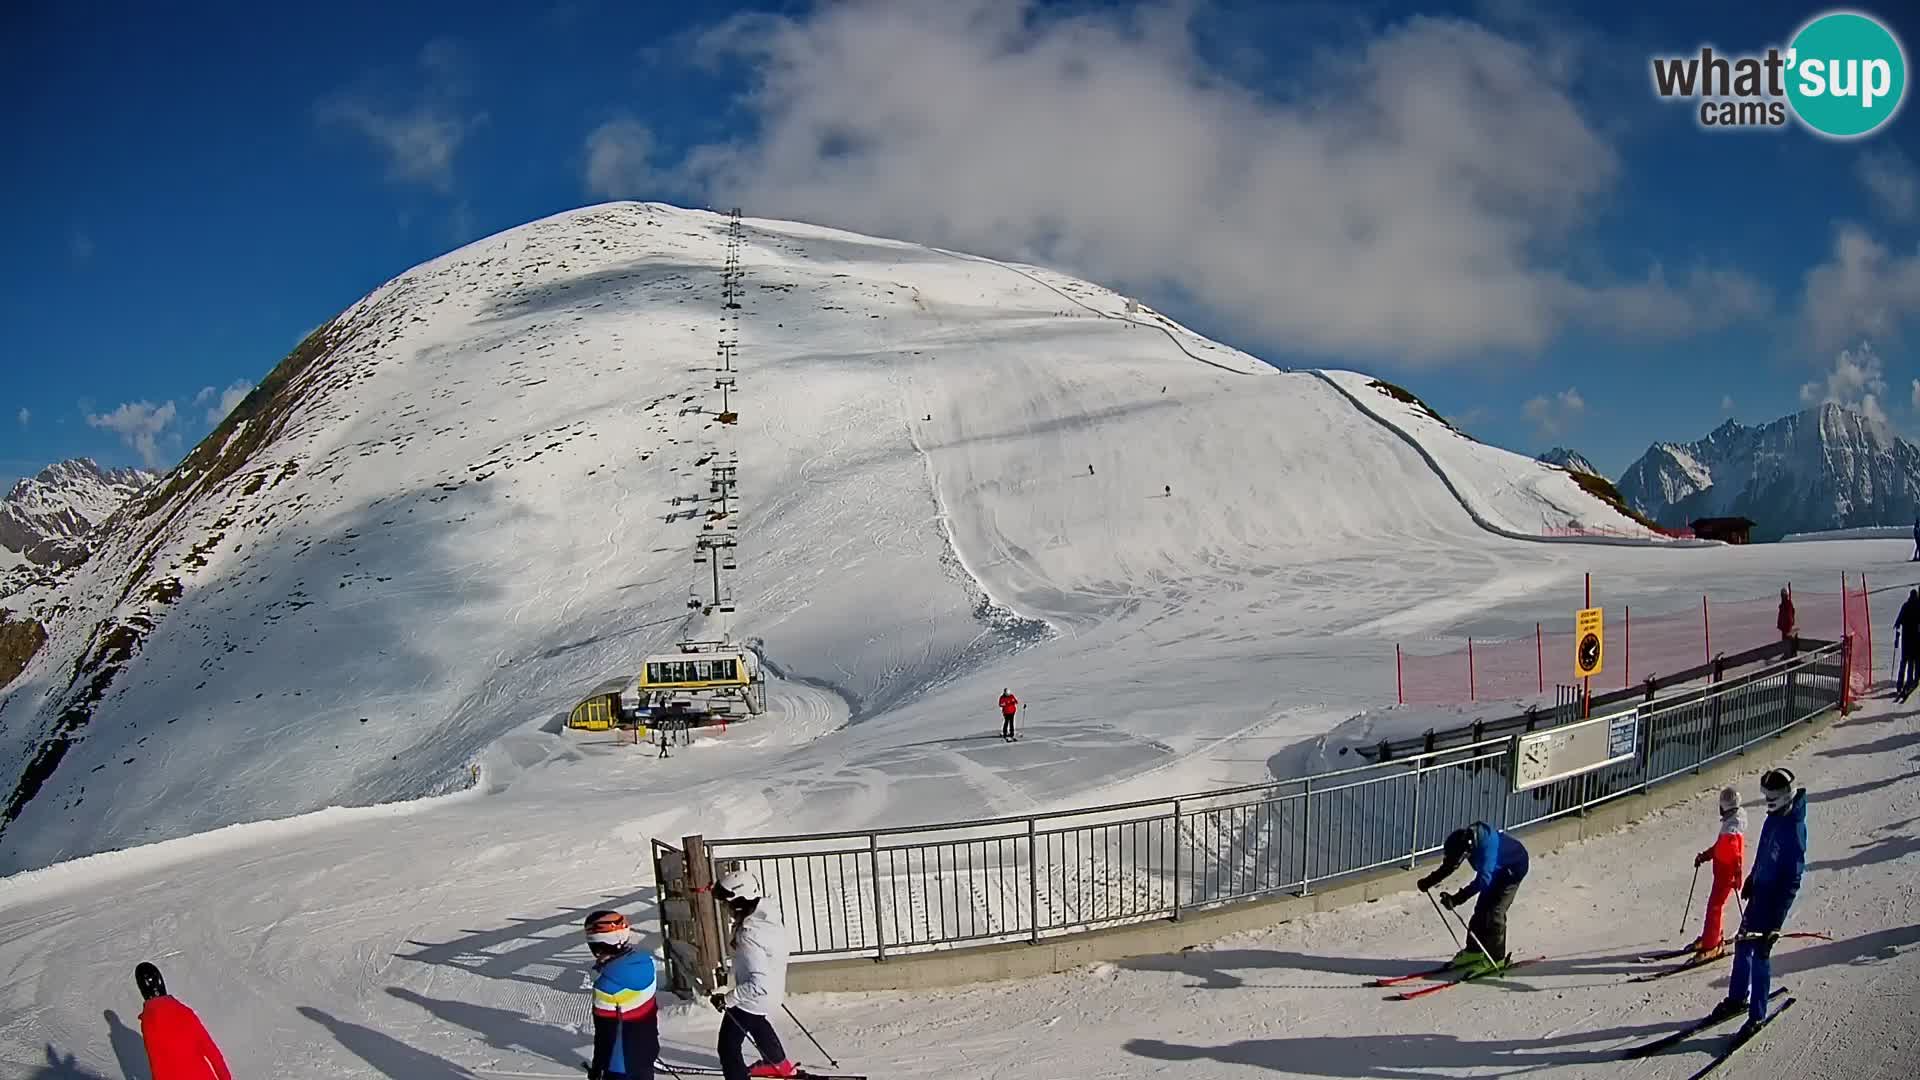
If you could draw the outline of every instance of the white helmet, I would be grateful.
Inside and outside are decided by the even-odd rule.
[[[759,900],[764,896],[759,879],[745,869],[734,869],[723,875],[716,886],[716,892],[722,892],[728,899]]]

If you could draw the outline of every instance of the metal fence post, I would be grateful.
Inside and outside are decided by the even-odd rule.
[[[1173,855],[1172,864],[1172,920],[1176,921],[1180,918],[1181,908],[1181,883],[1182,805],[1180,800],[1174,800],[1173,807],[1172,830]]]
[[[1305,779],[1303,801],[1303,820],[1301,842],[1301,881],[1299,895],[1306,896],[1309,892],[1311,845],[1312,805],[1312,778]]]
[[[881,880],[878,863],[878,840],[877,833],[869,833],[869,853],[870,871],[873,883],[872,893],[875,931],[876,960],[884,960],[886,956],[884,928],[882,917],[881,892]]]
[[[1040,936],[1040,927],[1037,904],[1039,867],[1037,856],[1036,818],[1027,818],[1027,846],[1029,869],[1029,886],[1028,893],[1030,920],[1030,942],[1037,944]]]
[[[1422,762],[1416,760],[1414,771],[1413,802],[1411,814],[1407,859],[1407,869],[1415,868],[1418,845],[1421,799],[1424,771]]]

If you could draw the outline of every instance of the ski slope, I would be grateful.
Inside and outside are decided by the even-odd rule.
[[[219,1036],[242,1075],[477,1077],[479,1067],[565,1073],[586,1021],[575,924],[593,906],[649,910],[648,839],[889,825],[1041,809],[1257,780],[1284,766],[1293,747],[1392,697],[1392,641],[1570,616],[1592,571],[1598,600],[1654,614],[1693,606],[1701,589],[1743,598],[1864,569],[1884,588],[1912,580],[1902,540],[1703,548],[1546,545],[1499,537],[1477,523],[1418,451],[1313,373],[1279,371],[1063,274],[790,223],[748,220],[739,317],[721,308],[726,219],[649,204],[619,204],[561,215],[481,242],[396,278],[323,330],[323,348],[266,409],[243,403],[173,490],[118,518],[101,556],[59,596],[26,597],[56,634],[0,705],[0,759],[17,760],[69,701],[66,681],[101,624],[153,624],[45,785],[0,840],[0,884],[0,1074],[119,1077],[130,1052],[133,963],[152,957]],[[1061,1062],[1118,1061],[1148,1013],[1204,1030],[1210,998],[1161,1000],[1169,981],[1150,984],[1072,1047],[1080,1057],[1040,1054],[1033,999],[1006,987],[927,1002],[807,1002],[875,1075],[919,1074],[931,1030],[960,1076],[1074,1076]],[[726,632],[755,641],[778,672],[769,716],[660,759],[610,737],[548,730],[578,697],[674,640]],[[738,611],[726,626],[687,612],[686,595],[707,580],[689,558],[710,454],[740,456]],[[1475,512],[1520,529],[1557,523],[1535,490],[1498,479],[1524,459],[1487,450]],[[737,426],[714,423],[717,341],[738,340]],[[1022,743],[998,744],[992,701],[1008,685],[1027,702]],[[709,1042],[710,1014],[687,1006],[667,1018],[673,1045],[691,1055]],[[1288,1006],[1262,996],[1235,1019],[1243,1029],[1331,1004],[1323,990]],[[966,1041],[935,1008],[991,1017]],[[238,462],[210,456],[265,434]]]
[[[644,913],[652,896],[639,866],[645,837],[677,824],[642,799],[618,800],[646,771],[629,752],[587,743],[561,798],[455,796],[426,803],[334,812],[324,820],[259,824],[76,862],[0,882],[0,1077],[139,1077],[132,965],[153,957],[222,1043],[238,1075],[476,1079],[505,1073],[564,1075],[589,1039],[577,920],[602,904]],[[1725,968],[1631,986],[1632,956],[1679,941],[1693,853],[1711,841],[1717,816],[1708,793],[1637,827],[1537,858],[1511,917],[1514,950],[1552,956],[1506,980],[1456,989],[1416,1003],[1387,1002],[1366,980],[1415,969],[1454,948],[1423,899],[1410,894],[1338,910],[1180,954],[1105,964],[1034,981],[919,994],[805,995],[792,1008],[846,1066],[871,1075],[1050,1080],[1082,1076],[1193,1078],[1466,1075],[1527,1071],[1578,1077],[1683,1077],[1703,1059],[1696,1044],[1673,1056],[1623,1066],[1609,1053],[1707,1009],[1723,990]],[[1791,1022],[1744,1051],[1740,1074],[1871,1079],[1910,1075],[1920,1051],[1910,1009],[1920,990],[1920,848],[1911,839],[1920,808],[1920,715],[1880,699],[1801,749],[1788,763],[1811,789],[1809,870],[1790,924],[1837,940],[1784,943],[1776,953],[1776,982],[1802,997]],[[712,1012],[683,1002],[664,1010],[665,1051],[674,1061],[711,1063]],[[714,798],[716,813],[757,795],[737,783]],[[820,1060],[788,1020],[781,1032],[802,1060]]]
[[[243,822],[455,791],[484,763],[498,782],[539,755],[487,761],[499,738],[549,727],[591,689],[679,639],[730,635],[757,643],[774,670],[836,695],[861,747],[920,743],[968,724],[1008,680],[1045,689],[1039,718],[1095,731],[1107,752],[1056,778],[1064,791],[1081,789],[1320,698],[1319,685],[1238,677],[1271,663],[1275,642],[1321,637],[1393,611],[1458,581],[1499,582],[1517,554],[1477,524],[1410,446],[1312,373],[1282,372],[1094,285],[1044,270],[794,223],[746,223],[741,308],[724,308],[727,218],[654,204],[621,203],[566,213],[476,243],[399,276],[319,330],[168,478],[123,515],[73,582],[6,601],[47,621],[54,637],[0,700],[0,760],[25,764],[0,831],[0,871]],[[690,557],[703,521],[710,465],[738,455],[736,614],[725,622],[687,609],[711,585]],[[1601,503],[1563,499],[1545,513],[1536,491],[1487,481],[1473,486],[1476,509],[1518,529],[1617,517]],[[1235,684],[1206,716],[1162,714],[1197,682]],[[721,341],[736,345],[736,425],[718,424]],[[959,769],[943,770],[958,803],[984,812],[998,800]],[[1537,470],[1526,458],[1473,444],[1473,467]],[[1148,656],[1194,673],[1172,685],[1138,663]]]

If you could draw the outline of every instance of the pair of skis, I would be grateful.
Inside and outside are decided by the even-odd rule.
[[[656,1061],[656,1070],[672,1075],[677,1074],[685,1076],[723,1076],[724,1072],[718,1067],[685,1065]],[[793,1075],[798,1080],[868,1080],[863,1074],[817,1072],[803,1067],[798,1069]]]
[[[1689,947],[1646,954],[1636,957],[1636,962],[1655,963],[1685,958],[1684,962],[1630,978],[1629,983],[1649,982],[1699,969],[1731,956],[1739,941],[1745,938],[1773,937],[1778,938],[1804,938],[1833,941],[1829,935],[1816,932],[1791,932],[1771,935],[1756,934],[1738,935],[1726,939],[1725,947],[1710,955],[1701,955]]]
[[[1690,1076],[1687,1080],[1700,1080],[1716,1070],[1796,1002],[1797,998],[1787,998],[1767,1013],[1759,1023],[1750,1028],[1743,1026],[1740,1031],[1726,1037],[1715,1051],[1711,1060]],[[1637,1060],[1657,1054],[1700,1032],[1746,1015],[1745,1010],[1728,1015],[1710,1014],[1703,1018],[1689,1022],[1678,1029],[1654,1040],[1628,1049],[1621,1054],[1623,1060]],[[1769,993],[1769,1002],[1786,994],[1786,988],[1780,988]]]
[[[1392,987],[1418,981],[1438,979],[1453,973],[1457,977],[1402,991],[1389,996],[1389,1000],[1403,1001],[1421,998],[1469,982],[1495,975],[1502,975],[1517,968],[1545,960],[1543,955],[1461,974],[1452,963],[1399,976],[1378,979],[1367,985],[1374,987]]]

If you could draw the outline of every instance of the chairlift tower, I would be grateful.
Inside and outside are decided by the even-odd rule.
[[[722,423],[732,424],[737,420],[737,415],[732,409],[730,403],[730,393],[735,384],[735,378],[730,375],[724,375],[716,379],[715,387],[721,390],[723,398],[722,409],[717,418]]]
[[[733,554],[737,543],[733,536],[726,534],[709,534],[698,537],[696,544],[695,563],[710,563],[712,586],[712,608],[728,614],[735,610],[731,593],[722,591],[720,573],[722,569],[733,570],[738,568]]]

